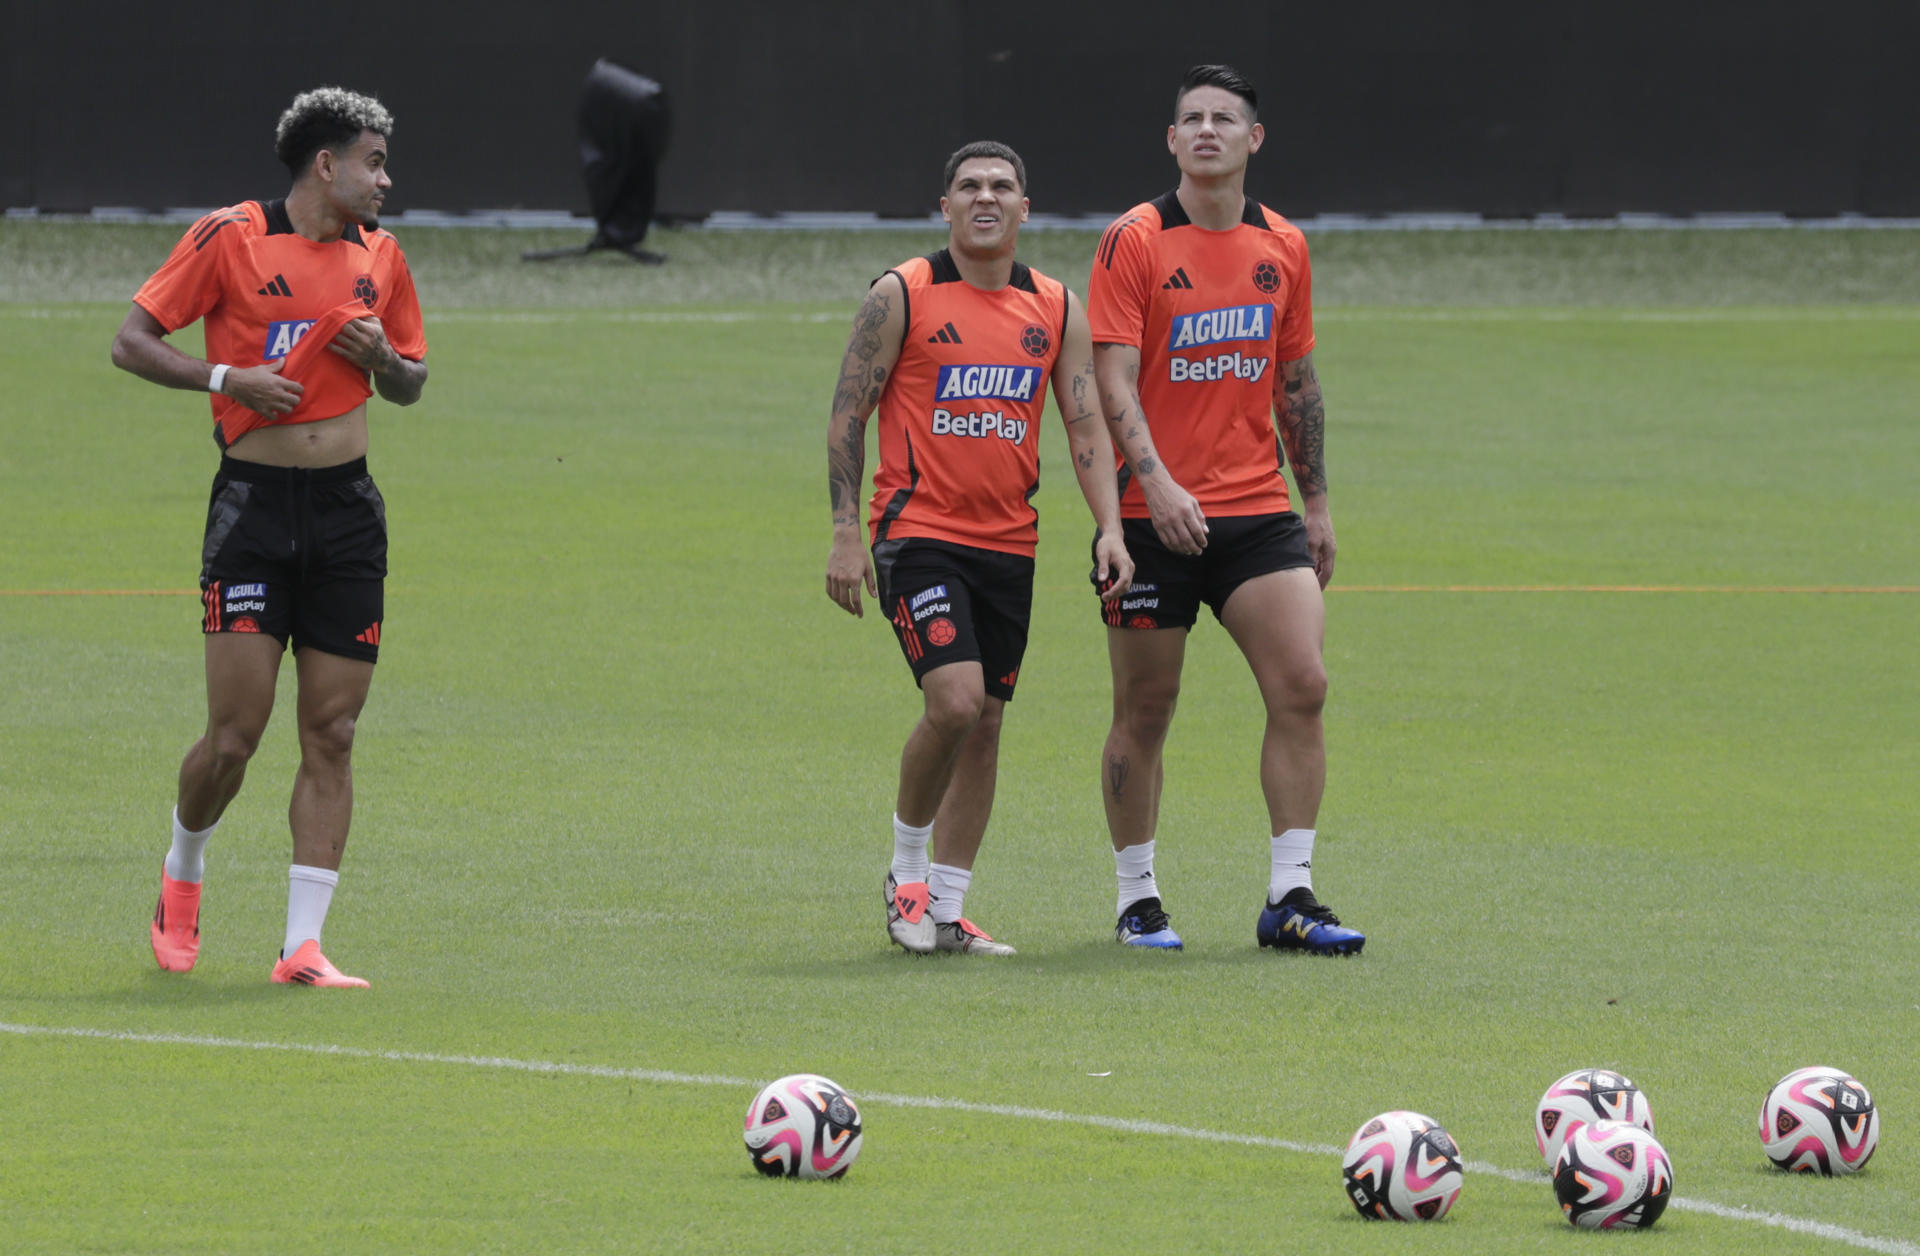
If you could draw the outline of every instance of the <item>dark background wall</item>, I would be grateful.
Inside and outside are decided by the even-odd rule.
[[[610,55],[665,82],[675,104],[675,137],[662,171],[661,212],[852,210],[921,215],[932,209],[944,154],[971,138],[1002,138],[1028,159],[1036,211],[1116,211],[1173,183],[1163,138],[1177,76],[1193,61],[1230,60],[1259,85],[1268,137],[1249,187],[1287,214],[1451,210],[1490,214],[1762,211],[1920,216],[1920,2],[1710,3],[1581,0],[1483,3],[1121,0],[1051,4],[993,0],[853,0],[832,4],[750,0],[395,3],[375,8],[0,0],[0,203],[48,208],[209,206],[283,190],[287,178],[271,157],[272,124],[295,91],[330,81],[378,94],[396,114],[391,209],[586,208],[573,140],[577,89],[595,58]]]

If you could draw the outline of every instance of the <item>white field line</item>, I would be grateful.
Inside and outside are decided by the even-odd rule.
[[[481,1068],[536,1074],[757,1089],[765,1080],[719,1075],[484,1056],[456,1055],[323,1044],[280,1043],[211,1036],[28,1025],[0,1022],[0,1032],[17,1036],[100,1040],[111,1042],[296,1053],[350,1059]],[[1341,1156],[1341,1147],[1134,1119],[936,1097],[863,1092],[857,1096],[865,1104],[963,1112],[1106,1129],[1124,1133],[1274,1149],[1320,1156]],[[1668,1205],[1675,1209],[1780,1229],[1891,1256],[1920,1256],[1920,1245],[1901,1240],[1879,1238],[1837,1225],[1675,1196]],[[1544,1171],[1518,1171],[1478,1161],[1465,1161],[1466,1171],[1523,1184],[1545,1185]]]

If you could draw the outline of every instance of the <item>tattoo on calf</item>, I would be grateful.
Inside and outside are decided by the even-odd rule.
[[[1108,784],[1112,798],[1116,803],[1122,800],[1124,788],[1130,769],[1130,760],[1125,756],[1110,756],[1107,765]]]

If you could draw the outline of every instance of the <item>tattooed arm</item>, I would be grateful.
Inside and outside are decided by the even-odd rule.
[[[1155,449],[1139,395],[1140,350],[1134,345],[1102,342],[1094,346],[1094,363],[1101,405],[1113,441],[1140,484],[1156,534],[1169,549],[1182,554],[1200,554],[1207,544],[1207,525],[1197,501],[1169,475]]]
[[[1097,525],[1094,559],[1104,602],[1123,597],[1130,587],[1134,564],[1124,545],[1111,437],[1099,419],[1098,393],[1088,319],[1077,297],[1068,290],[1066,324],[1061,350],[1053,370],[1053,393],[1067,431],[1076,477]]]
[[[870,597],[879,596],[873,566],[862,535],[860,497],[865,475],[865,428],[896,363],[905,331],[905,290],[899,276],[889,273],[874,283],[855,318],[832,403],[827,442],[833,534],[826,576],[826,595],[850,614],[863,617],[860,589],[863,582]]]
[[[1298,359],[1281,363],[1274,400],[1279,433],[1302,501],[1298,504],[1306,527],[1308,544],[1320,585],[1324,588],[1331,579],[1337,549],[1328,502],[1328,488],[1324,457],[1324,403],[1311,352]]]

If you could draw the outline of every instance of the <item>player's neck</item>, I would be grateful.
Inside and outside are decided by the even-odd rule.
[[[310,183],[303,182],[295,185],[284,200],[289,221],[297,234],[312,241],[326,243],[339,240],[345,232],[347,221],[328,201],[323,192]]]
[[[1010,247],[1006,252],[988,255],[970,254],[950,239],[948,252],[963,280],[973,287],[993,291],[1005,288],[1011,281],[1014,262],[1014,252]]]
[[[1206,230],[1223,231],[1233,229],[1241,222],[1245,211],[1244,169],[1232,175],[1211,179],[1203,179],[1184,172],[1176,194],[1178,201],[1192,223]]]

